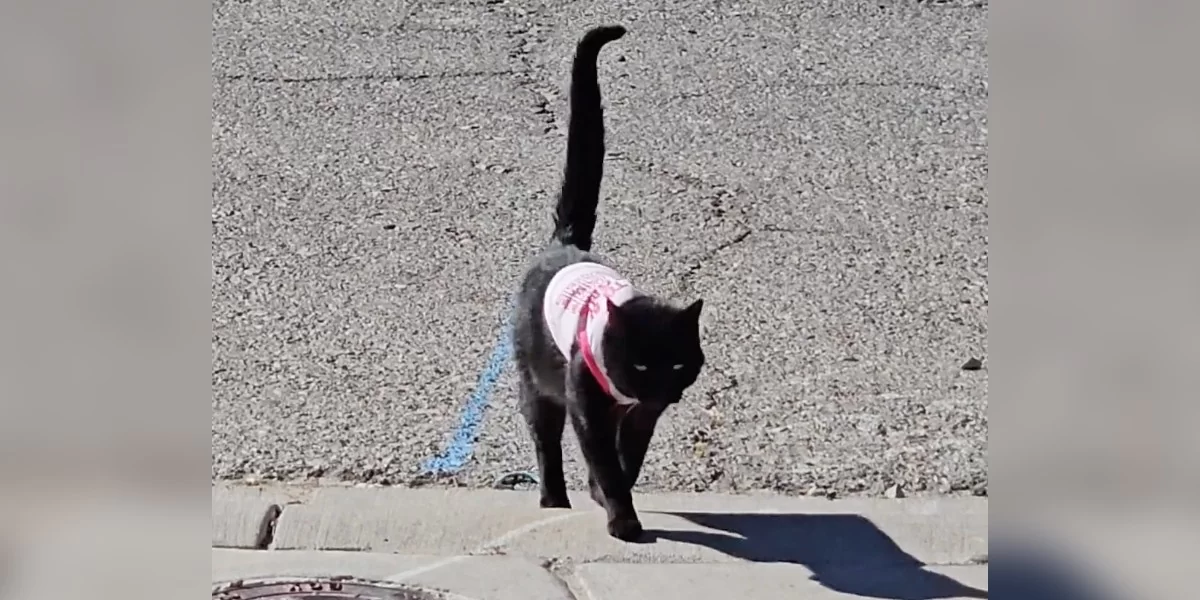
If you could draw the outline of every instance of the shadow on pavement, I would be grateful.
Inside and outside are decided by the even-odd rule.
[[[1000,597],[1024,600],[1112,600],[1118,596],[1104,572],[1096,569],[1095,565],[1087,566],[1080,560],[1046,542],[1024,541],[1004,536],[996,536],[989,545],[1000,559],[989,568],[989,587],[996,587],[1000,592]]]
[[[792,563],[803,565],[814,573],[812,579],[834,591],[871,598],[898,600],[929,600],[945,598],[987,598],[989,592],[962,584],[952,578],[926,570],[923,563],[905,552],[887,535],[866,518],[851,514],[781,514],[668,512],[704,527],[725,532],[651,530],[646,533],[657,538],[704,546],[732,556],[755,562]]]

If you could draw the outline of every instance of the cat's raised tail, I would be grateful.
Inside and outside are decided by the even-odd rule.
[[[556,205],[554,238],[567,245],[572,245],[584,251],[590,251],[600,192],[605,151],[603,112],[597,69],[597,61],[600,50],[607,43],[621,38],[627,32],[622,26],[602,26],[588,30],[577,45],[573,63],[570,91],[570,111],[566,160],[561,188]]]

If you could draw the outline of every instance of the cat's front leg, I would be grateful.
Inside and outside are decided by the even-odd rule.
[[[594,498],[599,495],[599,500],[606,511],[608,532],[612,536],[625,541],[634,541],[641,537],[643,529],[632,502],[632,495],[623,470],[617,448],[615,425],[610,411],[606,410],[605,404],[608,398],[595,396],[600,390],[588,390],[585,382],[569,384],[572,393],[570,417],[589,470],[589,482]]]
[[[660,407],[644,404],[639,404],[634,406],[618,407],[613,414],[616,424],[615,443],[625,480],[631,490],[635,486],[658,421],[663,411]],[[591,498],[601,507],[606,507],[602,490],[593,475],[589,474],[588,485]]]
[[[641,403],[627,408],[621,412],[617,420],[616,443],[621,465],[627,484],[631,490],[635,486],[658,421],[663,412],[663,406]]]

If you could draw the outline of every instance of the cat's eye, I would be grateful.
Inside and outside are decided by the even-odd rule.
[[[672,369],[677,371],[682,369],[684,365],[682,364],[676,364],[672,366]]]
[[[635,364],[632,366],[638,371],[643,372],[647,370],[647,365]]]

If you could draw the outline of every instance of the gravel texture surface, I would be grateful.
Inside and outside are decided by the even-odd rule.
[[[213,478],[297,479],[319,477],[378,483],[423,482],[421,464],[448,447],[499,337],[509,298],[525,262],[548,236],[550,210],[565,148],[565,97],[571,50],[584,29],[604,22],[625,25],[630,34],[606,48],[600,60],[611,150],[596,246],[644,288],[685,301],[704,296],[708,368],[691,393],[661,425],[639,485],[645,489],[881,495],[895,483],[907,494],[987,493],[987,2],[821,1],[474,1],[215,1],[213,15]],[[533,470],[533,454],[515,405],[513,372],[501,369],[463,470],[434,482],[486,486],[507,472]],[[571,438],[566,450],[573,488],[584,486],[581,458]],[[970,357],[984,360],[980,370],[962,369]]]

